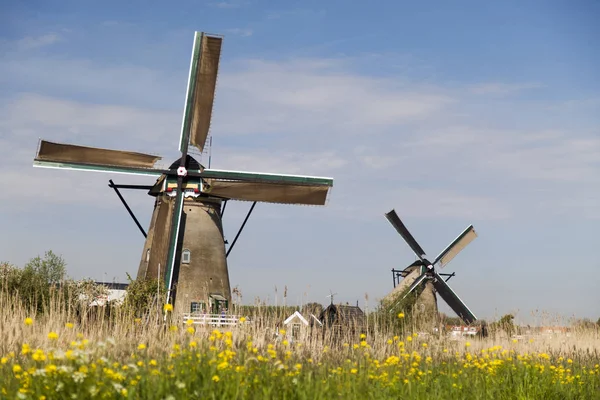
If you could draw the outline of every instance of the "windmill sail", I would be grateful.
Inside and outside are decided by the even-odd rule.
[[[426,255],[424,251],[417,242],[402,222],[395,211],[396,210],[392,210],[384,215],[388,220],[394,227],[407,243],[418,257],[423,260]]]
[[[477,320],[476,316],[474,315],[466,305],[454,292],[439,274],[433,272],[435,279],[433,279],[433,284],[437,292],[457,315],[466,323],[469,324]]]
[[[235,200],[290,204],[321,205],[325,205],[329,189],[327,186],[318,186],[283,184],[255,183],[250,182],[230,181],[221,181],[212,179],[207,181],[209,186],[208,191],[202,191],[211,195]]]
[[[178,242],[183,210],[183,205],[184,197],[181,190],[182,183],[182,179],[178,178],[178,192],[175,200],[169,240],[169,247],[167,255],[167,267],[165,283],[166,291],[167,289],[166,303],[170,302],[172,296],[171,292],[174,274]]]
[[[435,265],[439,262],[440,269],[446,265],[457,255],[471,242],[477,237],[477,235],[474,229],[473,225],[470,225],[448,246],[438,255],[433,263]]]
[[[134,152],[107,149],[57,143],[41,140],[35,160],[41,164],[48,163],[83,164],[110,167],[148,168],[152,168],[161,157],[157,156]]]
[[[136,175],[159,176],[166,171],[151,168],[160,157],[139,153],[63,144],[49,142],[42,140],[35,158],[33,162],[33,167],[62,169],[101,172],[129,174]]]
[[[409,288],[403,298],[405,298],[410,294],[426,279],[428,274],[427,271],[423,273],[417,278],[415,280]]]
[[[183,152],[187,146],[188,142],[202,152],[209,131],[213,107],[222,43],[222,37],[196,32],[193,47],[183,121],[179,149]]]

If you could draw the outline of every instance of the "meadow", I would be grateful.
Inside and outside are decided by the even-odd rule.
[[[358,399],[600,399],[600,335],[597,329],[580,330],[569,337],[543,337],[520,340],[499,336],[459,340],[416,334],[409,324],[395,331],[380,327],[361,335],[347,335],[336,340],[306,331],[295,340],[276,340],[273,328],[278,320],[277,316],[268,316],[272,321],[251,317],[229,330],[189,325],[159,307],[150,313],[155,317],[143,319],[124,313],[117,313],[109,318],[100,315],[82,314],[54,300],[41,314],[21,305],[14,295],[5,292],[0,297],[0,397],[4,399]],[[288,338],[289,332],[281,331],[281,338]],[[161,318],[166,312],[167,324]]]

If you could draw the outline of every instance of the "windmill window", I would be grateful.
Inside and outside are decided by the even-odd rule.
[[[182,252],[182,263],[185,264],[189,264],[191,259],[191,254],[190,250],[187,249]]]
[[[191,313],[202,313],[205,309],[205,303],[203,302],[191,302],[191,307],[190,309]]]
[[[146,262],[149,262],[150,256],[150,249],[147,249],[146,256]]]

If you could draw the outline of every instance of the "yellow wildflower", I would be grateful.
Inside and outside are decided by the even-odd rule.
[[[247,320],[246,319],[245,317],[241,317],[239,320],[240,323],[243,323]]]
[[[68,321],[65,325],[66,328],[70,329],[74,327],[74,324],[69,322]]]
[[[146,345],[144,343],[140,343],[137,348],[139,349],[137,350],[142,350],[146,349]]]
[[[212,379],[214,382],[218,382],[219,380],[219,376],[215,375],[212,377]]]
[[[195,330],[192,326],[188,326],[187,328],[187,332],[191,334],[192,334],[196,331]]]
[[[26,319],[25,317],[24,323],[25,325],[30,326],[32,325],[34,321],[33,320],[32,318],[28,317]]]
[[[401,311],[398,315],[399,320],[400,319],[403,319],[405,316],[406,315],[402,312]]]
[[[169,312],[173,311],[173,305],[172,305],[168,303],[164,305],[164,310],[165,312]]]
[[[48,339],[53,340],[57,340],[59,336],[56,332],[50,332],[49,334],[48,332],[48,336],[47,334]]]

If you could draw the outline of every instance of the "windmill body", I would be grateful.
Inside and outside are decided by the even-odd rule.
[[[419,260],[404,269],[401,274],[405,277],[400,282],[384,299],[385,302],[389,304],[393,304],[401,300],[411,286],[425,271],[425,267],[420,260]],[[417,312],[422,315],[429,316],[437,315],[438,311],[437,301],[433,284],[429,281],[426,281],[417,288],[417,296],[414,305]]]
[[[404,280],[394,290],[388,297],[389,300],[396,303],[412,293],[417,293],[417,311],[431,312],[437,316],[437,308],[436,293],[440,296],[465,323],[469,324],[475,322],[477,318],[460,298],[456,294],[437,271],[436,266],[441,269],[446,265],[463,249],[473,240],[478,237],[472,225],[468,227],[435,258],[433,262],[429,261],[425,252],[407,229],[398,216],[394,209],[386,214],[386,218],[403,238],[419,259],[403,271]]]
[[[231,297],[226,251],[222,223],[224,206],[228,200],[250,201],[257,202],[292,204],[324,205],[333,182],[332,178],[253,172],[207,169],[187,153],[190,145],[202,152],[208,136],[215,92],[221,49],[222,37],[195,32],[184,114],[179,144],[180,158],[167,169],[157,168],[158,156],[119,150],[104,149],[41,141],[34,161],[34,167],[53,168],[149,176],[157,178],[153,186],[144,187],[154,199],[154,207],[138,270],[138,279],[158,279],[164,283],[166,295],[165,302],[173,304],[182,312],[206,311],[215,312],[227,307]],[[121,198],[140,229],[145,233],[122,198]],[[111,179],[111,187],[121,196]]]

